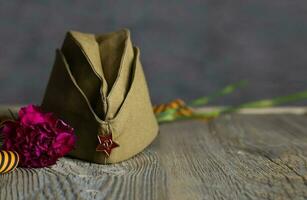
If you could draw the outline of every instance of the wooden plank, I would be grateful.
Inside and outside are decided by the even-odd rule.
[[[280,115],[260,116],[245,116],[235,115],[232,117],[221,118],[218,122],[210,124],[212,130],[217,132],[217,138],[220,138],[220,143],[224,143],[223,147],[229,155],[230,161],[236,167],[229,171],[237,171],[240,175],[238,181],[243,183],[244,187],[244,194],[247,198],[262,199],[282,199],[287,197],[290,199],[302,199],[306,198],[306,186],[303,177],[305,173],[299,174],[289,166],[287,158],[292,157],[298,162],[306,160],[306,155],[301,155],[302,158],[297,157],[304,151],[297,151],[297,146],[306,150],[306,125],[301,129],[296,129],[286,120],[282,120],[286,117]],[[299,119],[294,115],[288,118],[294,118]],[[298,165],[304,168],[304,163]]]
[[[40,169],[19,169],[12,173],[0,176],[0,199],[166,199],[165,175],[157,162],[157,156],[149,151],[146,151],[135,158],[119,164],[111,165],[100,165],[88,163],[68,158],[60,159],[56,165],[50,168]]]
[[[286,116],[272,115],[268,116],[246,115],[232,115],[222,117],[207,124],[202,122],[185,122],[163,126],[159,137],[159,141],[157,149],[161,159],[161,163],[165,168],[168,180],[168,193],[172,199],[303,199],[307,198],[306,175],[307,125],[305,117],[292,115]]]
[[[0,199],[173,199],[177,200],[184,199],[307,199],[307,117],[303,116],[290,114],[268,115],[261,115],[233,114],[221,117],[208,123],[201,121],[186,121],[161,125],[160,134],[151,146],[142,153],[127,161],[112,165],[97,165],[68,158],[60,159],[57,165],[50,168],[40,169],[19,169],[12,173],[0,177]]]

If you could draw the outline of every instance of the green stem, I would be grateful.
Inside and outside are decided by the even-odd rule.
[[[160,123],[170,122],[179,120],[196,119],[207,118],[211,118],[218,117],[219,115],[238,111],[239,110],[245,108],[266,108],[275,106],[287,103],[294,102],[307,99],[307,91],[302,91],[304,92],[300,92],[284,96],[276,97],[271,99],[267,99],[249,102],[236,106],[231,106],[224,108],[223,108],[210,112],[193,113],[191,116],[176,116],[175,113],[178,109],[171,109],[162,113],[156,117],[158,121]]]

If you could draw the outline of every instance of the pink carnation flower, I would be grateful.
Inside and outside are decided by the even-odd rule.
[[[2,124],[3,145],[1,149],[15,151],[19,154],[20,160],[19,166],[30,168],[37,168],[49,166],[55,164],[58,158],[62,157],[73,149],[75,145],[76,139],[73,128],[68,125],[61,120],[54,117],[53,113],[43,113],[38,106],[31,105],[21,108],[18,114],[19,118],[15,121],[7,121]]]

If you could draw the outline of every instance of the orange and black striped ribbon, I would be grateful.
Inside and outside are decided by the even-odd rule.
[[[185,102],[184,101],[180,99],[176,99],[176,100],[169,102],[169,103],[157,105],[153,107],[154,112],[155,114],[159,114],[167,110],[168,109],[177,109],[177,114],[180,116],[191,116],[193,114],[193,110],[187,106]]]
[[[0,150],[0,174],[2,174],[10,172],[14,170],[18,165],[19,161],[19,157],[17,153],[13,151],[6,151],[2,150],[1,152]]]

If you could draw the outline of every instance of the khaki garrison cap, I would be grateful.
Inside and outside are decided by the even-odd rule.
[[[42,104],[42,110],[53,113],[74,127],[77,138],[76,148],[69,155],[72,157],[100,164],[113,163],[119,162],[130,158],[140,152],[152,142],[158,133],[158,125],[154,115],[150,99],[147,85],[140,60],[140,53],[139,49],[133,46],[130,38],[130,34],[128,30],[124,29],[119,31],[100,35],[89,34],[72,31],[68,32],[64,41],[62,48],[57,50],[54,66],[49,81]]]

